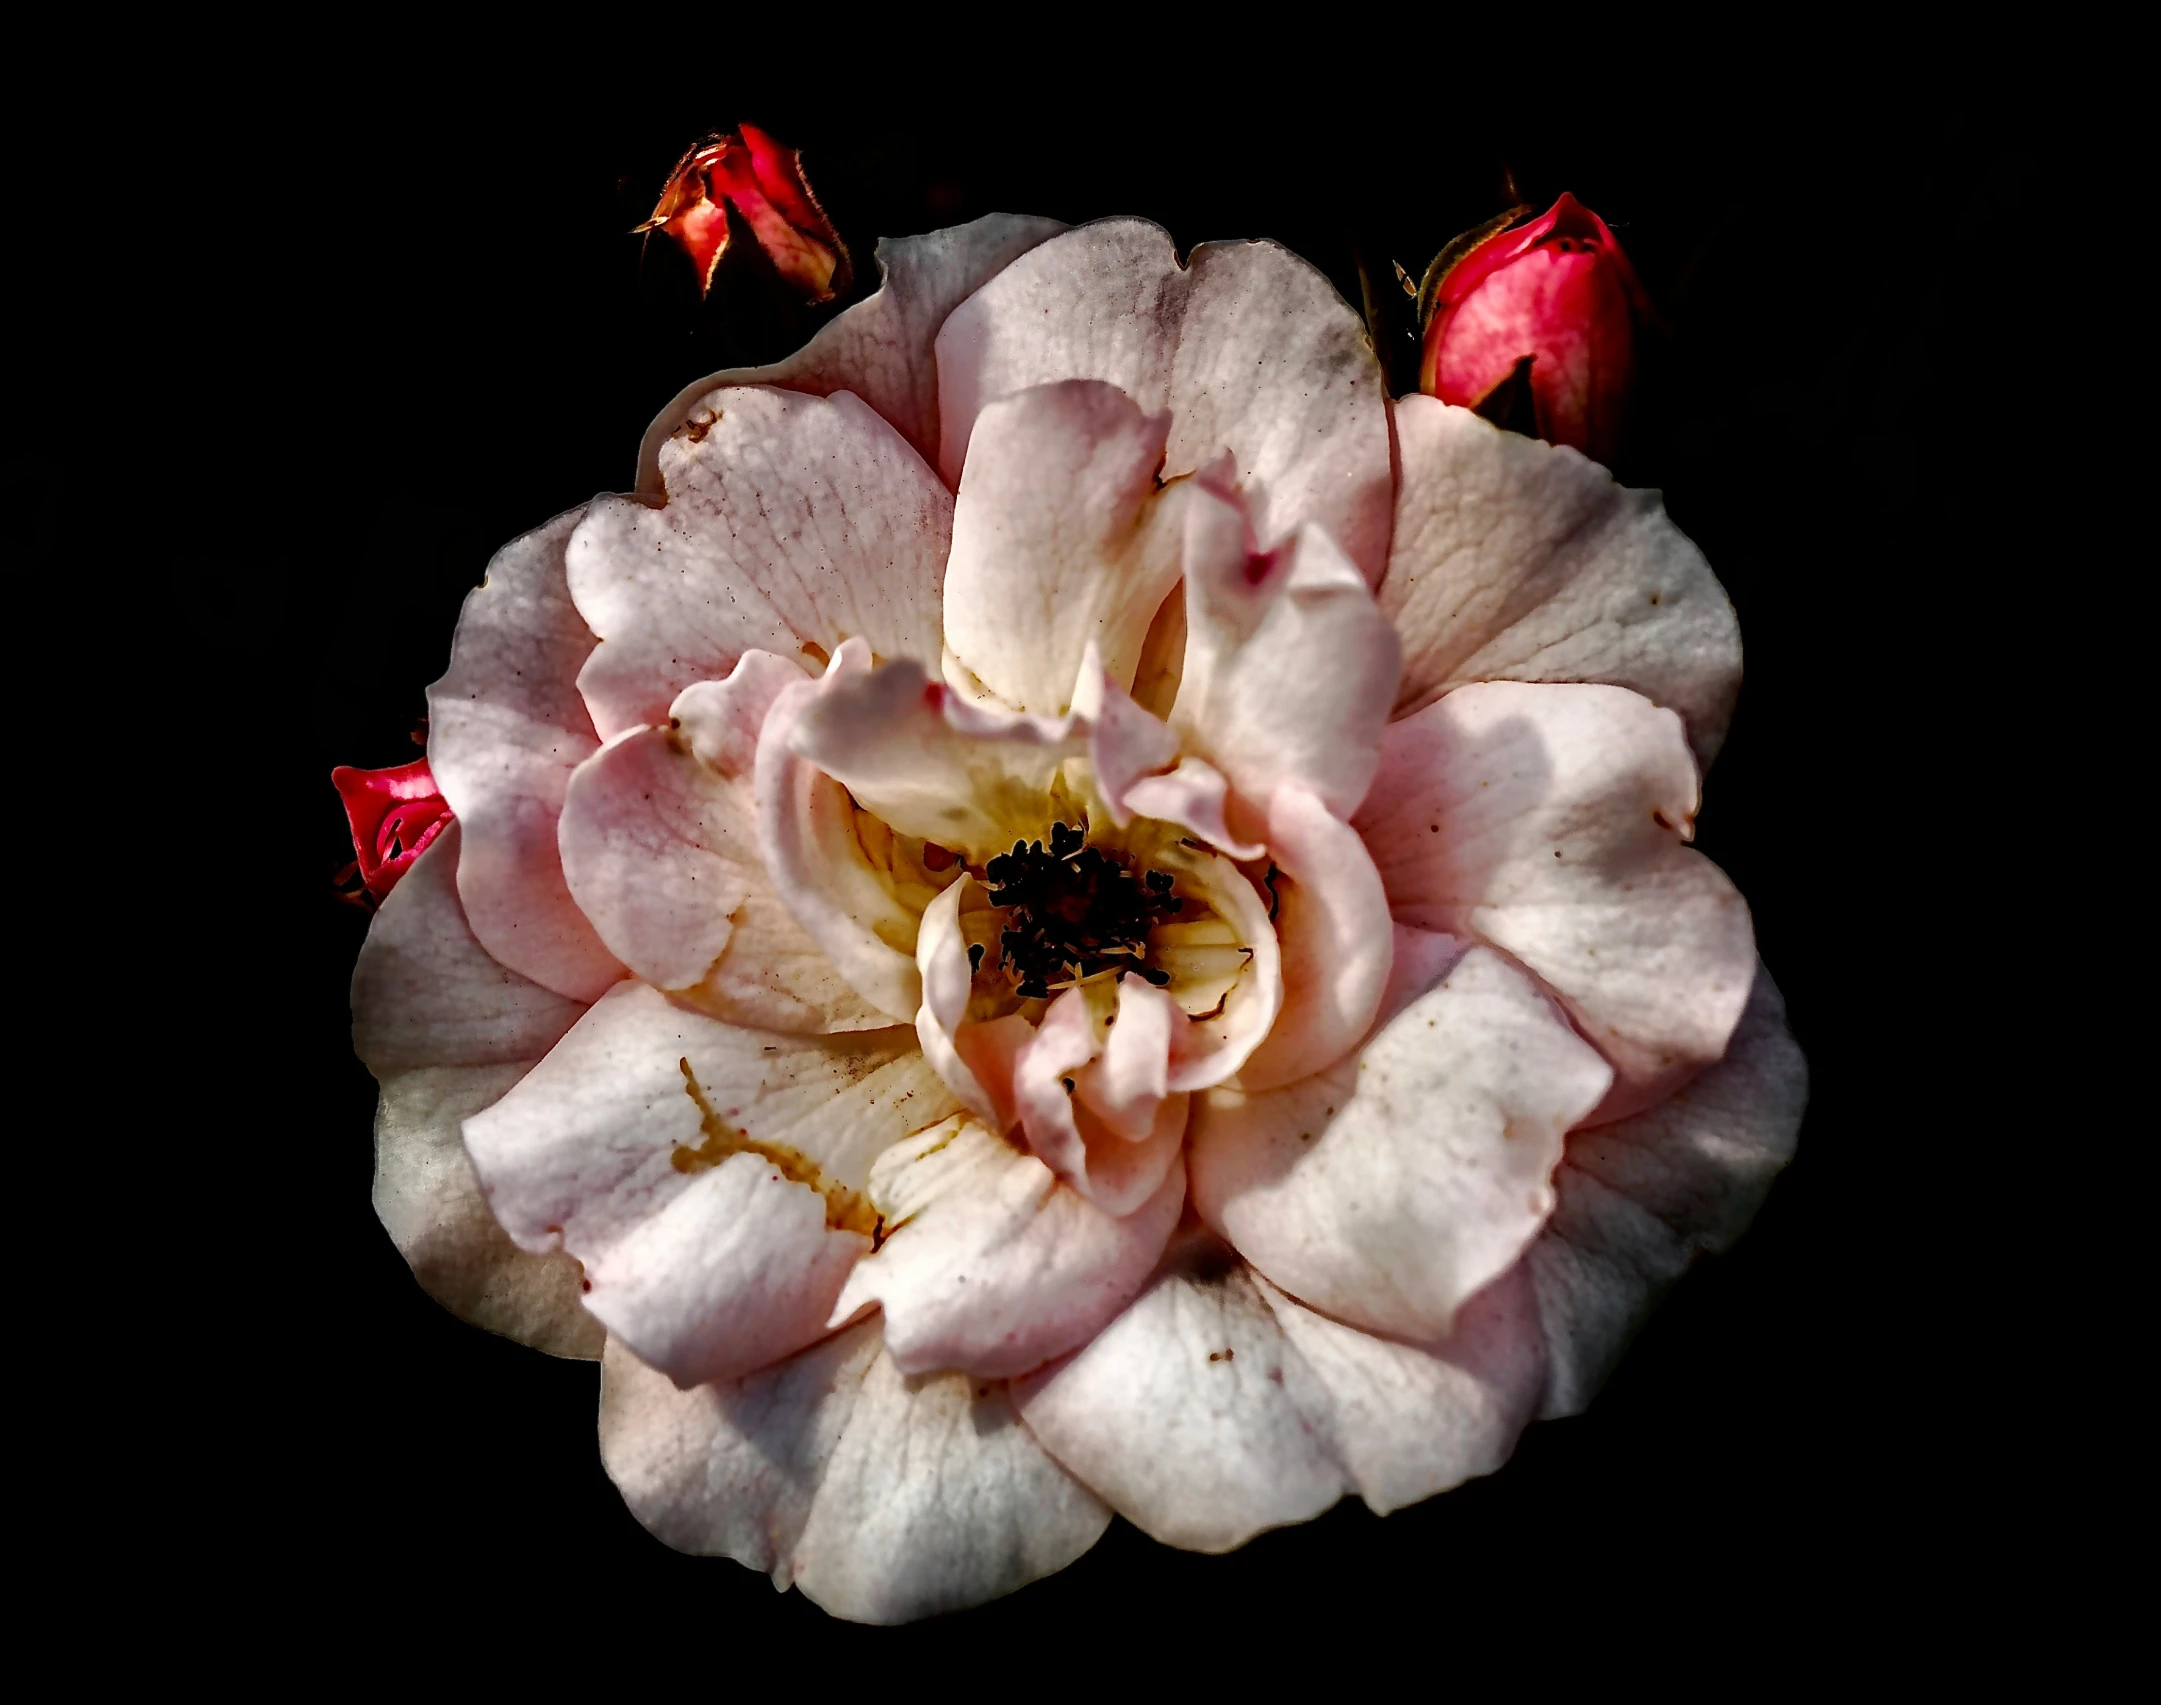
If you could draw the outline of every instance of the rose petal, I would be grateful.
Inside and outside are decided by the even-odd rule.
[[[1677,716],[1624,689],[1606,686],[1493,683],[1465,687],[1390,728],[1372,803],[1356,820],[1381,872],[1394,917],[1416,927],[1477,936],[1508,951],[1548,984],[1621,1075],[1614,1099],[1599,1115],[1609,1119],[1651,1104],[1723,1052],[1755,974],[1754,942],[1746,904],[1722,872],[1687,846],[1698,798],[1697,777]]]
[[[1255,555],[1239,505],[1197,486],[1188,493],[1184,590],[1188,633],[1183,675],[1169,721],[1186,737],[1187,749],[1213,760],[1244,800],[1260,806],[1286,782],[1306,786],[1339,816],[1348,817],[1363,797],[1374,771],[1399,668],[1397,640],[1356,569],[1324,533],[1309,528],[1284,550]]]
[[[821,681],[798,683],[778,695],[761,731],[754,772],[759,852],[767,876],[792,918],[863,1000],[898,1023],[913,1020],[923,994],[914,958],[919,921],[872,870],[855,828],[856,811],[846,789],[791,749],[791,739],[804,715],[826,694],[869,671],[869,648],[859,640],[846,641]]]
[[[494,959],[556,993],[588,1003],[624,973],[572,901],[562,875],[556,840],[557,821],[569,775],[599,744],[575,680],[595,641],[569,598],[564,556],[566,542],[585,512],[576,509],[510,543],[491,560],[484,583],[465,599],[445,675],[429,688],[429,762],[437,783],[463,829],[464,852],[458,861],[457,884],[469,928]]]
[[[1794,1151],[1807,1093],[1807,1067],[1786,1026],[1783,1002],[1768,973],[1759,966],[1751,997],[1723,1058],[1663,1103],[1626,1121],[1573,1134],[1556,1180],[1559,1205],[1527,1259],[1552,1360],[1542,1414],[1579,1414],[1589,1403],[1668,1284],[1701,1254],[1723,1251],[1740,1236]]]
[[[1023,839],[1040,839],[1047,825],[1051,782],[1065,759],[1087,751],[1086,729],[1074,719],[1022,715],[969,703],[906,659],[837,681],[806,704],[789,737],[790,749],[845,786],[860,805],[898,831],[960,852],[979,863]]]
[[[1047,1455],[1019,1422],[1006,1387],[951,1373],[909,1379],[883,1354],[865,1376],[844,1433],[830,1460],[794,1555],[794,1577],[801,1590],[830,1613],[854,1621],[891,1624],[983,1603],[1063,1568],[1090,1549],[1109,1524],[1110,1510]]]
[[[1134,977],[1122,980],[1116,1017],[1106,1026],[1092,1012],[1085,990],[1069,988],[1049,1003],[1032,1039],[1015,1053],[1012,1070],[1012,1097],[1029,1149],[1058,1177],[1108,1215],[1121,1216],[1137,1212],[1155,1198],[1177,1159],[1188,1115],[1185,1095],[1168,1092],[1169,1058],[1175,1032],[1190,1028],[1189,1020],[1163,997]],[[1106,1075],[1102,1057],[1115,1051],[1117,1058]]]
[[[726,385],[765,384],[820,396],[851,391],[898,429],[928,462],[936,462],[939,441],[935,336],[955,306],[1018,256],[1066,228],[1060,222],[1039,217],[992,214],[963,225],[908,238],[880,240],[876,253],[883,281],[880,290],[836,316],[798,353],[766,368],[724,370],[687,386],[655,419],[641,442],[637,491],[652,498],[663,494],[660,452],[714,391]]]
[[[637,1360],[619,1340],[610,1340],[602,1358],[599,1439],[603,1464],[636,1519],[665,1544],[693,1555],[724,1556],[769,1575],[783,1591],[793,1580],[793,1554],[817,1490],[881,1343],[878,1322],[868,1320],[741,1380],[709,1383],[686,1390]]]
[[[660,454],[667,504],[657,509],[635,498],[596,498],[568,544],[570,582],[579,610],[600,640],[578,681],[602,738],[639,725],[662,725],[677,694],[695,682],[726,677],[747,649],[823,661],[854,635],[883,657],[915,657],[935,667],[940,656],[941,590],[953,500],[921,457],[874,411],[845,392],[824,400],[764,387],[720,390]]]
[[[1360,1327],[1416,1339],[1445,1338],[1460,1304],[1514,1262],[1553,1209],[1552,1175],[1566,1132],[1597,1104],[1611,1080],[1611,1069],[1561,1021],[1530,981],[1488,949],[1466,953],[1441,983],[1409,1004],[1357,1057],[1285,1089],[1254,1095],[1214,1091],[1193,1109],[1189,1168],[1192,1199],[1199,1214],[1274,1283],[1313,1307]]]
[[[584,1008],[510,972],[488,957],[465,923],[455,890],[460,828],[453,822],[421,856],[373,919],[355,970],[352,989],[355,1047],[382,1087],[375,1120],[374,1210],[424,1290],[459,1318],[555,1355],[588,1358],[599,1355],[604,1329],[581,1305],[579,1269],[564,1255],[530,1255],[513,1244],[490,1214],[462,1144],[461,1119],[498,1101],[576,1020]]]
[[[731,779],[697,755],[701,744],[747,771],[743,749],[756,735],[742,726],[751,705],[737,705],[726,694],[746,672],[768,678],[741,683],[752,699],[771,699],[785,683],[757,664],[760,659],[800,683],[802,672],[767,653],[748,653],[728,683],[704,683],[683,695],[672,727],[640,730],[621,736],[586,761],[571,781],[560,830],[566,876],[579,903],[611,948],[643,981],[688,1000],[719,1019],[766,1028],[831,1031],[882,1028],[893,1019],[865,1003],[796,924],[767,881],[758,852],[755,801],[748,773]]]
[[[872,1159],[895,1140],[951,1113],[954,1104],[903,1030],[827,1038],[745,1030],[688,1012],[634,982],[612,990],[502,1102],[467,1123],[466,1142],[499,1221],[525,1249],[566,1248],[586,1265],[588,1307],[645,1361],[685,1384],[746,1373],[820,1336],[851,1261],[868,1250],[874,1217],[861,1198]]]
[[[1501,1468],[1535,1412],[1546,1372],[1545,1342],[1521,1262],[1463,1304],[1449,1339],[1429,1346],[1376,1337],[1316,1314],[1254,1274],[1254,1286],[1269,1305],[1287,1343],[1301,1356],[1326,1394],[1330,1438],[1360,1497],[1382,1515]]]
[[[1261,858],[1267,850],[1264,843],[1242,841],[1228,825],[1229,785],[1225,776],[1202,759],[1183,759],[1166,774],[1143,776],[1122,790],[1116,801],[1128,820],[1136,815],[1176,823],[1230,858],[1243,861]]]
[[[1103,670],[1121,687],[1130,687],[1151,620],[1180,573],[1179,488],[1157,484],[1169,417],[1147,414],[1109,384],[1080,380],[1035,387],[988,405],[977,420],[956,502],[945,592],[944,636],[952,658],[1015,709],[1055,716],[1068,709],[1084,654],[1093,644]]]
[[[1025,1373],[1091,1338],[1131,1299],[1151,1272],[1178,1219],[1184,1196],[1184,1170],[1173,1162],[1152,1196],[1123,1218],[1109,1214],[1057,1179],[1045,1165],[971,1119],[958,1117],[887,1150],[872,1171],[870,1196],[891,1230],[876,1253],[857,1265],[836,1304],[833,1319],[842,1321],[872,1302],[884,1308],[888,1352],[906,1374],[958,1368],[984,1378]]]
[[[1379,369],[1361,321],[1317,270],[1274,243],[1205,243],[1181,269],[1168,233],[1142,220],[1116,218],[1067,232],[1014,261],[951,313],[937,339],[941,410],[939,466],[957,483],[977,417],[991,403],[1034,386],[1069,379],[1097,379],[1118,386],[1145,411],[1172,413],[1164,479],[1189,474],[1227,448],[1233,453],[1237,483],[1252,495],[1261,539],[1269,545],[1309,523],[1326,528],[1371,581],[1378,579],[1386,557],[1392,486],[1386,402]]]
[[[1197,1017],[1174,1029],[1168,1079],[1172,1091],[1195,1091],[1225,1082],[1247,1062],[1277,1019],[1283,1004],[1283,975],[1279,947],[1268,903],[1234,864],[1216,854],[1176,843],[1157,849],[1155,863],[1178,873],[1181,887],[1227,922],[1252,957],[1212,1017]],[[1175,997],[1179,990],[1175,979],[1169,991]]]
[[[351,988],[354,1050],[378,1079],[425,1067],[527,1064],[544,1056],[586,1007],[540,986],[491,959],[469,928],[455,887],[465,831],[462,823],[451,823],[431,844],[376,913],[356,963]]]
[[[1278,788],[1267,806],[1267,845],[1281,876],[1274,886],[1279,903],[1275,924],[1282,957],[1284,993],[1282,1010],[1266,1039],[1238,1073],[1239,1087],[1252,1092],[1280,1086],[1313,1074],[1343,1057],[1371,1028],[1390,976],[1393,942],[1386,892],[1362,840],[1312,793],[1293,783]]]
[[[1014,1393],[1030,1430],[1056,1458],[1128,1520],[1163,1543],[1209,1552],[1232,1550],[1262,1530],[1309,1519],[1334,1503],[1349,1484],[1327,1429],[1328,1397],[1302,1355],[1288,1343],[1246,1269],[1206,1240],[1193,1239],[1166,1259],[1164,1272],[1123,1313],[1072,1358],[1018,1384]]]
[[[1405,663],[1396,709],[1406,715],[1463,684],[1495,680],[1605,683],[1629,688],[1681,714],[1699,761],[1708,768],[1724,736],[1741,677],[1740,638],[1732,608],[1700,552],[1666,517],[1657,494],[1620,488],[1603,468],[1576,453],[1500,430],[1467,411],[1415,395],[1394,405],[1402,469],[1388,572],[1377,595],[1403,641]]]
[[[679,732],[664,727],[633,730],[613,740],[583,764],[570,781],[559,836],[570,891],[610,948],[643,981],[666,991],[698,985],[729,943],[732,914],[764,880],[756,852],[754,812],[733,786],[697,760]]]

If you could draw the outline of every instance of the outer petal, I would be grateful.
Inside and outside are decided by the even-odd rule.
[[[1051,782],[1065,759],[1087,751],[1087,732],[1075,719],[1013,714],[970,703],[906,660],[841,680],[807,703],[789,737],[790,749],[848,788],[859,804],[902,834],[918,836],[982,861],[1023,838],[1040,838],[1045,829]]]
[[[1184,1197],[1184,1168],[1174,1163],[1151,1198],[1125,1218],[1113,1217],[1055,1178],[1045,1165],[970,1119],[956,1118],[889,1149],[873,1169],[870,1196],[891,1231],[876,1253],[856,1267],[835,1306],[834,1319],[846,1319],[868,1303],[883,1306],[889,1354],[906,1374],[957,1368],[984,1378],[1025,1373],[1093,1337],[1146,1281],[1178,1220]]]
[[[1359,835],[1306,789],[1290,783],[1277,789],[1267,811],[1267,843],[1282,877],[1274,884],[1279,904],[1276,925],[1283,960],[1284,1008],[1263,1044],[1239,1071],[1238,1086],[1251,1092],[1303,1079],[1342,1058],[1369,1030],[1380,1008],[1393,960],[1392,927],[1382,881]]]
[[[628,732],[588,759],[572,779],[560,832],[565,871],[574,895],[610,946],[646,983],[674,993],[725,1020],[767,1028],[832,1031],[882,1028],[893,1021],[861,998],[795,923],[766,878],[758,851],[755,804],[744,747],[756,739],[729,690],[739,685],[768,700],[802,672],[783,659],[749,652],[727,683],[704,683],[683,695],[672,726]],[[739,770],[731,776],[697,755],[701,743]]]
[[[1121,687],[1130,687],[1154,613],[1179,577],[1178,486],[1164,491],[1157,481],[1170,420],[1165,414],[1147,415],[1117,388],[1094,381],[1077,380],[1030,389],[988,405],[978,420],[956,502],[945,598],[945,640],[953,659],[1006,702],[1021,710],[1056,716],[1068,709],[1086,650],[1094,645],[1102,667]]]
[[[1480,937],[1507,950],[1548,984],[1621,1075],[1608,1118],[1649,1105],[1723,1052],[1755,974],[1754,942],[1745,902],[1720,870],[1686,846],[1698,800],[1697,780],[1678,717],[1619,687],[1491,683],[1461,689],[1389,729],[1380,781],[1357,823],[1380,869],[1394,917],[1415,927]]]
[[[1188,633],[1182,681],[1169,719],[1193,749],[1217,763],[1243,798],[1259,806],[1285,783],[1306,786],[1340,817],[1355,811],[1372,778],[1399,668],[1398,641],[1354,566],[1323,533],[1308,528],[1292,545],[1271,554],[1253,554],[1244,516],[1236,502],[1197,487],[1187,494],[1184,589]]]
[[[1314,1313],[1255,1275],[1255,1285],[1272,1310],[1287,1342],[1305,1361],[1328,1396],[1327,1413],[1335,1450],[1365,1503],[1382,1515],[1502,1467],[1535,1412],[1546,1374],[1545,1345],[1527,1278],[1520,1263],[1465,1303],[1448,1340],[1424,1346],[1370,1335]]]
[[[1627,687],[1681,714],[1700,762],[1708,767],[1724,737],[1741,676],[1741,641],[1732,608],[1699,551],[1666,517],[1657,493],[1627,490],[1580,454],[1499,430],[1466,410],[1414,395],[1394,405],[1401,464],[1390,566],[1377,595],[1405,644],[1398,713],[1413,712],[1454,688],[1477,681],[1597,682]]]
[[[1327,529],[1370,580],[1378,580],[1387,552],[1392,475],[1385,395],[1379,368],[1358,318],[1316,269],[1273,243],[1202,244],[1181,269],[1168,233],[1144,221],[1118,218],[1067,232],[1014,262],[954,311],[937,338],[941,407],[939,467],[958,481],[977,416],[992,402],[1039,384],[1082,377],[1115,384],[1146,410],[1172,413],[1164,478],[1191,473],[1227,448],[1234,456],[1237,482],[1252,495],[1262,541],[1271,545],[1309,522]]]
[[[751,648],[824,661],[850,636],[862,637],[878,655],[939,662],[942,583],[952,499],[920,456],[870,408],[846,393],[822,399],[774,389],[746,387],[716,392],[660,453],[668,500],[660,509],[633,498],[596,498],[569,543],[569,576],[579,610],[601,641],[578,680],[602,738],[639,725],[664,723],[675,696],[695,682],[725,677]]]
[[[1795,1148],[1807,1090],[1806,1065],[1786,1026],[1783,1002],[1768,973],[1759,967],[1751,997],[1724,1058],[1656,1108],[1620,1123],[1573,1134],[1557,1178],[1558,1208],[1527,1258],[1552,1362],[1542,1413],[1565,1416],[1585,1409],[1668,1284],[1701,1254],[1723,1251],[1742,1233]]]
[[[869,1320],[739,1381],[719,1381],[684,1390],[638,1360],[617,1340],[610,1340],[602,1364],[599,1440],[603,1463],[636,1518],[666,1544],[684,1553],[725,1556],[770,1575],[781,1591],[792,1584],[795,1546],[868,1369],[880,1354],[879,1324]]]
[[[1334,1503],[1349,1484],[1327,1429],[1328,1395],[1303,1356],[1287,1342],[1248,1272],[1202,1239],[1174,1253],[1153,1285],[1079,1354],[1016,1387],[1022,1415],[1043,1445],[1122,1515],[1163,1543],[1210,1552],[1231,1550],[1264,1529],[1309,1519]]]
[[[754,774],[760,856],[769,879],[792,917],[866,1003],[898,1022],[910,1022],[921,1005],[922,991],[915,960],[919,918],[903,906],[870,865],[856,827],[856,810],[845,788],[791,749],[797,725],[823,697],[869,670],[868,646],[856,639],[844,644],[823,679],[786,688],[777,698],[761,729]]]
[[[570,898],[557,854],[556,825],[569,775],[599,744],[575,682],[595,641],[569,598],[564,547],[585,511],[576,509],[507,545],[492,560],[482,585],[466,598],[445,675],[429,689],[429,762],[437,782],[464,832],[456,882],[469,928],[494,959],[543,986],[578,1001],[592,1001],[623,972]]]
[[[903,1030],[824,1039],[741,1029],[686,1012],[640,984],[613,989],[507,1098],[466,1124],[466,1141],[498,1219],[523,1248],[569,1248],[586,1266],[589,1308],[647,1362],[686,1385],[754,1370],[822,1335],[849,1264],[868,1249],[874,1217],[861,1197],[872,1158],[895,1140],[952,1112],[952,1102]]]
[[[881,240],[876,249],[883,287],[831,320],[799,353],[769,367],[723,371],[686,387],[653,422],[641,443],[637,491],[652,498],[662,495],[661,451],[711,393],[724,385],[767,384],[820,396],[852,391],[894,426],[929,461],[936,461],[939,436],[934,338],[952,309],[1011,261],[1064,228],[1060,221],[994,213],[960,226],[913,237]]]
[[[382,1085],[375,1125],[377,1214],[423,1288],[462,1319],[560,1356],[598,1356],[605,1332],[580,1304],[580,1272],[568,1256],[527,1254],[512,1243],[490,1214],[460,1139],[460,1121],[501,1098],[576,1020],[584,1008],[510,972],[487,956],[466,925],[455,890],[460,830],[452,823],[417,860],[374,918],[354,972],[352,991],[355,1048]]]
[[[1088,1550],[1108,1526],[1110,1511],[1043,1451],[1016,1416],[1007,1388],[952,1373],[908,1379],[883,1355],[869,1369],[795,1550],[794,1575],[801,1590],[831,1613],[855,1621],[890,1624],[982,1603],[1063,1568]]]
[[[1285,1089],[1255,1096],[1217,1090],[1194,1109],[1189,1169],[1195,1209],[1271,1280],[1304,1302],[1354,1325],[1421,1340],[1447,1336],[1460,1304],[1516,1261],[1553,1209],[1552,1177],[1566,1132],[1597,1104],[1611,1081],[1610,1068],[1556,1016],[1529,980],[1488,949],[1467,953],[1437,986],[1413,1002],[1352,1061]]]

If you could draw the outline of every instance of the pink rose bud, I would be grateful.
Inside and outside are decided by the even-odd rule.
[[[809,303],[821,303],[846,290],[851,276],[848,252],[808,186],[797,152],[746,122],[735,131],[710,135],[692,147],[675,167],[650,218],[635,231],[659,231],[679,244],[697,272],[701,293],[708,292],[731,243],[731,206],[781,278]]]
[[[1634,316],[1647,310],[1647,300],[1621,248],[1604,222],[1566,193],[1542,217],[1478,238],[1427,286],[1420,389],[1446,402],[1474,408],[1495,421],[1580,450],[1597,461],[1611,461],[1634,368]]]
[[[344,802],[357,859],[337,874],[340,896],[364,907],[379,904],[453,817],[424,758],[405,765],[373,771],[341,766],[333,770],[331,780]]]

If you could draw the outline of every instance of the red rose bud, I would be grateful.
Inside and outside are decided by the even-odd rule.
[[[650,218],[636,232],[659,231],[679,244],[696,270],[702,293],[708,292],[731,240],[731,206],[780,276],[809,303],[821,303],[846,290],[852,276],[847,251],[808,186],[797,153],[747,122],[734,132],[712,134],[692,147],[675,167]]]
[[[379,904],[454,816],[436,786],[426,759],[375,772],[340,765],[330,777],[344,804],[357,858],[337,876],[341,897],[364,906]]]
[[[1477,239],[1428,287],[1420,388],[1445,402],[1471,407],[1497,421],[1610,462],[1634,368],[1634,317],[1649,305],[1622,249],[1604,222],[1566,193],[1541,218]]]

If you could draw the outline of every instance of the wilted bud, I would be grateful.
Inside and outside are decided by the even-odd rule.
[[[1422,294],[1425,317],[1420,388],[1446,402],[1475,408],[1492,419],[1610,462],[1634,370],[1634,317],[1648,306],[1631,266],[1606,223],[1565,193],[1542,217],[1474,236],[1453,259],[1445,250]]]
[[[852,275],[848,253],[803,176],[797,152],[746,122],[733,132],[712,134],[692,147],[675,167],[650,218],[637,231],[660,231],[680,245],[696,271],[702,293],[709,291],[731,239],[730,207],[734,208],[777,273],[809,303],[821,303],[847,290]]]

